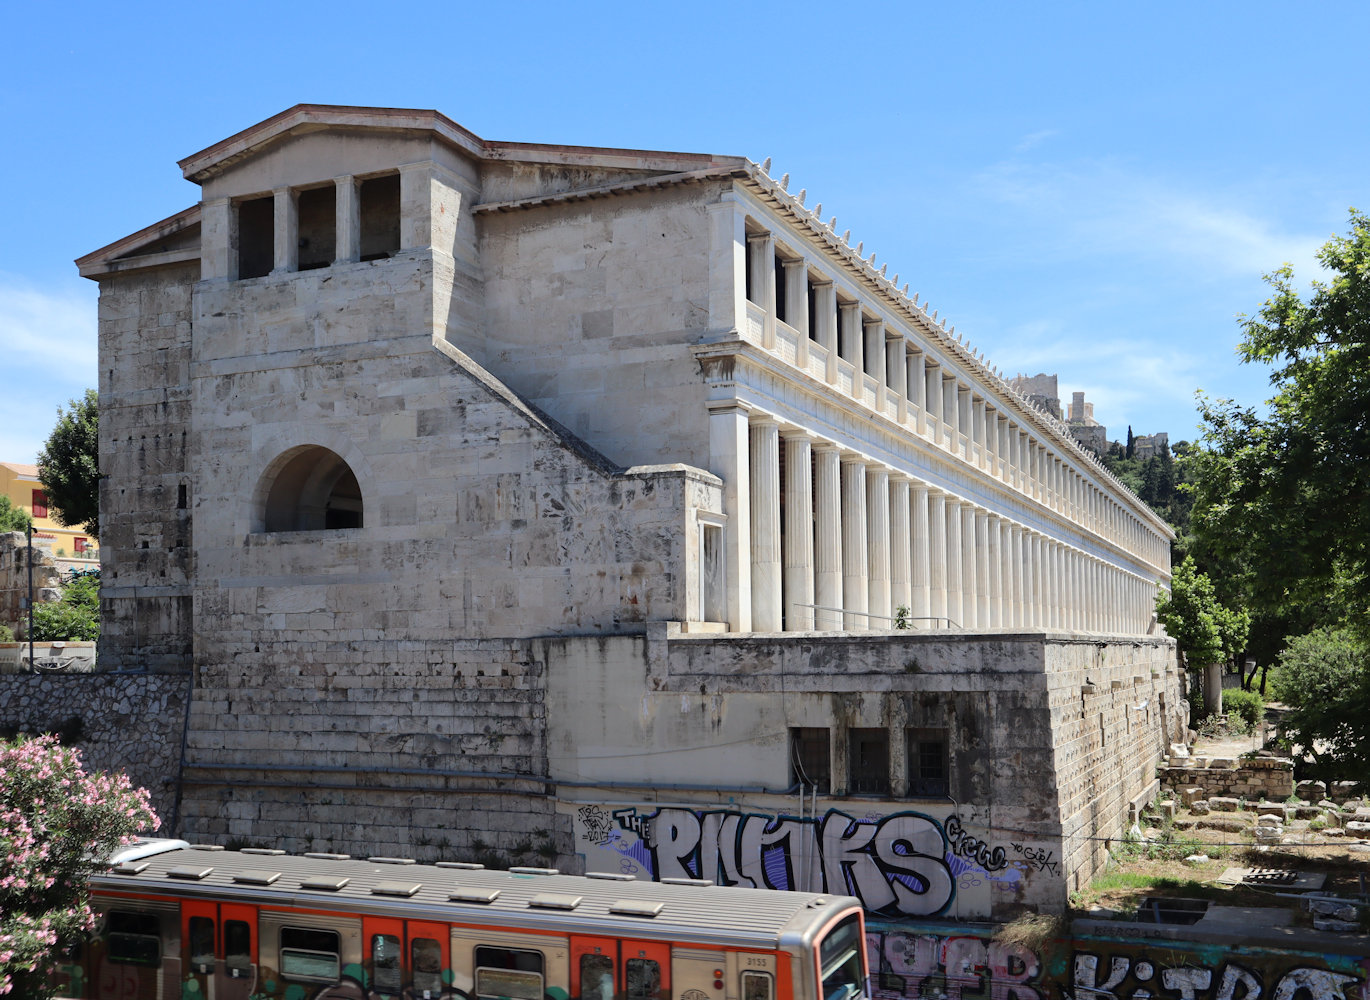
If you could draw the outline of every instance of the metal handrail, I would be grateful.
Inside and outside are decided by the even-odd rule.
[[[793,603],[794,607],[808,608],[813,610],[830,612],[841,615],[857,615],[871,619],[877,619],[892,622],[897,622],[899,618],[849,609],[837,608],[813,604]],[[946,622],[948,628],[958,629],[961,627],[948,617],[942,616],[905,616],[903,620],[911,622],[918,621]]]

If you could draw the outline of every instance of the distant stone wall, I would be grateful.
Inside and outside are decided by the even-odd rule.
[[[189,677],[145,674],[101,674],[55,675],[13,674],[0,676],[0,733],[7,735],[57,732],[66,744],[79,748],[87,771],[124,771],[134,784],[149,789],[157,815],[170,825],[175,808],[175,779],[178,774],[185,719],[185,702],[189,687]]]
[[[18,636],[25,634],[26,620],[24,601],[28,594],[29,579],[27,538],[23,532],[0,533],[0,624],[9,625]],[[36,544],[32,547],[34,600],[39,603],[59,600],[61,572],[50,548]]]

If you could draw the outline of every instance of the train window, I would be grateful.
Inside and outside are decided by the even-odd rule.
[[[439,996],[443,990],[442,975],[442,946],[437,940],[425,938],[413,938],[411,942],[411,960],[414,994],[426,999]]]
[[[742,1000],[772,1000],[772,979],[768,973],[745,971],[742,975]]]
[[[399,937],[391,935],[378,934],[371,937],[371,944],[374,992],[384,997],[397,997],[402,989],[401,948]]]
[[[106,922],[107,957],[111,963],[156,967],[161,962],[159,918],[154,914],[138,913],[123,911],[109,911]]]
[[[230,978],[245,978],[251,973],[251,930],[248,922],[237,920],[225,920],[224,928],[225,967]]]
[[[280,972],[286,978],[310,981],[335,982],[340,976],[340,936],[337,932],[318,929],[283,927],[280,932]]]
[[[475,949],[475,992],[479,997],[498,1000],[542,1000],[544,963],[542,952],[481,946]]]
[[[640,959],[628,959],[625,963],[625,971],[627,1000],[659,1000],[661,985],[661,974],[660,965],[655,960]]]
[[[615,989],[614,984],[614,961],[611,956],[600,954],[582,954],[580,962],[580,979],[582,1000],[614,1000]]]
[[[212,918],[191,916],[188,923],[188,944],[189,962],[198,971],[202,973],[212,971],[215,960],[215,923]]]
[[[853,914],[840,922],[820,943],[820,959],[823,1000],[845,1000],[860,994],[863,988],[863,968],[861,957],[860,925],[858,916]]]

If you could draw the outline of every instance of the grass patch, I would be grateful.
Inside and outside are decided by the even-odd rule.
[[[1203,887],[1204,883],[1192,880],[1183,880],[1167,876],[1151,875],[1136,871],[1118,870],[1104,873],[1090,883],[1093,891],[1102,892],[1124,889],[1180,889],[1189,890]]]

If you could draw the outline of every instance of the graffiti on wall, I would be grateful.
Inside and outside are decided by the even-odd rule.
[[[1079,946],[1088,942],[1052,941],[1039,953],[1023,945],[971,935],[945,935],[888,929],[871,929],[866,936],[876,1000],[1176,1000],[1362,1000],[1367,977],[1348,955],[1342,968],[1327,967],[1325,958],[1281,953],[1212,959],[1212,950],[1173,944],[1154,954],[1149,948],[1113,945],[1093,951]]]
[[[588,805],[576,812],[578,849],[587,855],[587,868],[608,862],[615,871],[647,879],[702,878],[721,884],[761,888],[845,893],[859,897],[869,912],[891,915],[924,916],[946,914],[959,895],[967,905],[960,915],[989,914],[989,891],[1018,892],[1022,880],[1038,868],[1029,858],[1011,856],[1008,849],[968,832],[954,813],[943,821],[916,811],[857,817],[835,810],[813,817],[670,808],[641,811],[635,807],[616,809]]]

